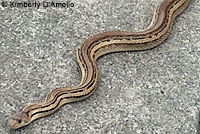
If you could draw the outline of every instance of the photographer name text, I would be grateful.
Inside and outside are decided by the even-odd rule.
[[[65,8],[74,7],[74,3],[70,2],[71,1],[63,2],[56,2],[50,1],[36,2],[38,1],[32,2],[18,2],[12,1],[8,2],[5,1],[1,2],[2,7],[18,8],[36,8],[38,9],[42,7],[45,8],[51,7],[58,8]]]

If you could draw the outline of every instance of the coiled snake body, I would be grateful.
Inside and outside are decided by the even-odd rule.
[[[147,29],[138,32],[116,31],[103,32],[90,37],[81,45],[78,47],[76,55],[77,57],[77,62],[80,68],[81,72],[81,79],[80,83],[76,87],[68,88],[63,87],[54,89],[43,101],[36,103],[32,103],[27,105],[20,111],[12,116],[8,122],[8,124],[11,128],[16,129],[24,126],[36,119],[50,114],[52,113],[64,104],[71,102],[78,101],[82,100],[90,96],[94,90],[96,86],[98,73],[97,72],[97,68],[95,62],[98,57],[105,54],[113,52],[124,51],[130,51],[145,50],[153,48],[157,46],[165,39],[175,17],[183,11],[187,6],[190,0],[164,0],[157,7],[154,11],[151,23]]]

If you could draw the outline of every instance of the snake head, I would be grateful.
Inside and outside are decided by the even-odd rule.
[[[12,116],[11,117],[9,121],[8,122],[8,126],[13,129],[16,129],[24,126],[30,123],[31,121],[31,119],[27,113],[28,112],[24,112],[22,111],[20,112],[19,112],[15,114]]]

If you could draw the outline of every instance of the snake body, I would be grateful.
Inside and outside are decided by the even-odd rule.
[[[34,120],[41,117],[51,114],[64,104],[72,102],[79,101],[85,99],[90,96],[96,87],[98,74],[97,69],[95,62],[98,57],[105,54],[114,52],[123,51],[130,51],[147,50],[155,47],[159,45],[167,36],[170,28],[171,28],[174,18],[179,14],[188,6],[189,0],[163,0],[157,7],[154,11],[151,23],[147,29],[137,32],[117,31],[113,31],[103,32],[90,37],[82,44],[78,47],[76,55],[81,74],[81,79],[80,83],[76,86],[71,88],[67,88],[63,87],[54,89],[43,101],[35,103],[28,104],[24,107],[18,112],[12,116],[8,122],[8,124],[11,128],[16,129],[24,126],[28,124]]]

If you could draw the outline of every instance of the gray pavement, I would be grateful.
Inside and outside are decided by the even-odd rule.
[[[99,76],[98,87],[91,97],[83,101],[66,105],[61,108],[55,113],[47,117],[36,120],[28,126],[18,130],[12,130],[7,126],[7,122],[10,116],[28,103],[42,100],[51,90],[57,87],[77,85],[80,78],[76,62],[75,53],[76,47],[88,37],[99,32],[117,29],[131,31],[135,31],[146,28],[151,20],[152,10],[161,0],[81,0],[77,1],[72,1],[75,7],[67,8],[52,8],[50,7],[37,9],[33,7],[29,8],[11,7],[4,7],[0,4],[0,115],[0,133],[3,134],[75,134],[196,134],[199,128],[200,92],[200,0],[192,0],[190,5],[175,21],[168,38],[158,47],[149,51],[116,53],[103,56],[97,61],[99,72]]]

